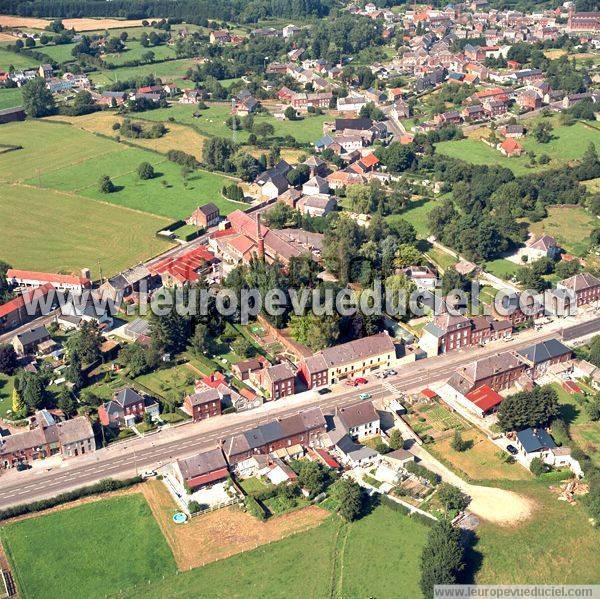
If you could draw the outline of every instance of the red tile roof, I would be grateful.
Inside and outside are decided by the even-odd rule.
[[[0,317],[6,316],[24,307],[26,298],[28,302],[36,301],[34,299],[44,297],[54,288],[52,284],[48,283],[40,287],[27,291],[20,296],[0,306]]]
[[[500,404],[503,400],[502,396],[487,385],[483,385],[468,393],[466,396],[472,403],[484,412],[485,412]]]
[[[428,388],[426,388],[421,391],[421,395],[429,399],[432,399],[437,396],[437,393],[432,390]]]
[[[199,278],[196,271],[206,263],[215,260],[215,255],[204,246],[200,246],[179,256],[164,259],[150,268],[152,273],[162,275],[168,274],[181,283],[190,282],[195,282]]]
[[[54,283],[58,285],[81,285],[88,286],[92,283],[87,277],[50,273],[32,271],[15,269],[7,269],[6,276],[7,279],[18,279],[38,281],[45,283]]]

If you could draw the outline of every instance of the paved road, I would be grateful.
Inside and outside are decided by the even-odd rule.
[[[526,330],[510,343],[496,342],[485,347],[456,352],[448,355],[423,360],[403,366],[395,377],[386,378],[385,387],[378,379],[356,390],[339,385],[331,395],[323,396],[310,392],[275,402],[269,402],[260,408],[247,413],[225,415],[199,423],[174,428],[142,439],[136,438],[63,463],[49,472],[40,464],[36,464],[35,468],[26,472],[7,471],[0,478],[0,508],[51,496],[108,477],[120,478],[133,475],[139,471],[162,466],[171,461],[214,446],[227,435],[242,431],[274,418],[297,413],[306,407],[318,405],[326,412],[333,412],[337,406],[349,405],[358,402],[358,392],[369,391],[374,399],[394,397],[389,382],[399,391],[417,390],[433,383],[446,380],[456,368],[473,360],[511,349],[516,350],[556,336],[555,332],[541,334]]]

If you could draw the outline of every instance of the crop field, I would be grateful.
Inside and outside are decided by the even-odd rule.
[[[22,597],[103,597],[116,594],[140,582],[155,581],[176,572],[174,559],[145,499],[139,494],[129,494],[103,501],[98,501],[5,525],[0,530],[0,535],[12,565]]]
[[[167,224],[170,220],[83,198],[70,194],[20,185],[12,185],[4,187],[4,193],[0,194],[0,220],[2,227],[0,238],[0,257],[17,268],[55,272],[75,272],[84,267],[91,267],[94,277],[99,277],[98,263],[106,276],[114,274],[120,270],[167,249],[170,244],[154,237],[155,231]]]
[[[128,20],[124,19],[123,20],[111,18],[67,18],[62,20],[66,30],[75,28],[75,31],[87,31],[131,27],[136,27],[141,25],[141,20],[133,19]],[[0,26],[7,27],[20,27],[36,29],[44,29],[51,22],[46,19],[5,15],[0,15]]]
[[[143,113],[143,117],[150,120],[167,122],[170,117],[180,123],[194,126],[199,132],[209,136],[232,137],[232,130],[226,126],[226,119],[231,116],[231,106],[226,103],[209,104],[209,109],[199,110],[195,105],[174,104],[167,108],[154,110]],[[267,122],[273,125],[275,131],[274,135],[281,137],[291,134],[298,142],[309,143],[315,141],[323,135],[322,128],[325,121],[332,118],[326,115],[310,116],[298,121],[279,121],[269,114],[256,114],[254,120],[255,124]],[[239,129],[236,133],[236,140],[241,143],[247,141],[249,132]],[[195,112],[200,116],[194,116]]]
[[[569,253],[579,256],[584,256],[590,247],[589,235],[597,225],[597,219],[583,208],[574,206],[547,206],[548,216],[540,221],[530,225],[531,232],[538,236],[545,234],[553,236],[561,247]]]
[[[527,174],[533,171],[545,170],[558,167],[581,157],[591,142],[598,142],[600,131],[582,122],[578,122],[571,126],[558,126],[556,119],[551,119],[554,126],[552,133],[553,138],[551,142],[543,144],[536,141],[531,134],[519,141],[523,146],[526,152],[534,152],[537,157],[543,154],[548,155],[551,159],[548,164],[529,166],[529,158],[525,156],[509,158],[501,155],[499,151],[475,139],[466,139],[454,141],[447,141],[436,144],[437,152],[475,164],[499,165],[509,168],[517,175]],[[527,126],[532,127],[536,121],[527,122]]]

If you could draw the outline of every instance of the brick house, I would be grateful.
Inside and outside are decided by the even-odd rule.
[[[267,367],[257,371],[251,372],[249,376],[250,380],[265,390],[268,394],[269,398],[274,400],[291,395],[295,394],[295,379],[296,373],[289,363],[285,362]]]
[[[360,441],[365,438],[372,437],[380,433],[380,417],[374,407],[372,402],[361,402],[353,405],[337,409],[333,419],[337,430],[339,428],[346,432],[354,441]]]
[[[580,273],[557,283],[557,289],[563,289],[568,291],[575,299],[577,307],[583,305],[598,301],[600,298],[600,279],[589,273]]]
[[[214,203],[210,202],[202,206],[198,206],[187,220],[187,224],[206,229],[218,224],[220,219],[220,212],[218,207]]]
[[[65,421],[59,421],[44,409],[36,413],[32,420],[34,427],[26,432],[0,437],[0,470],[16,466],[20,464],[28,464],[35,460],[41,459],[60,454],[65,458],[75,457],[96,451],[94,434],[90,423],[85,416],[81,416]]]
[[[260,454],[264,455],[280,449],[298,444],[304,446],[310,446],[316,443],[319,436],[326,432],[326,422],[321,409],[317,407],[304,410],[298,414],[280,419],[274,420],[241,433],[235,434],[225,438],[223,442],[223,450],[229,463],[234,465],[254,455]]]
[[[159,406],[157,402],[151,398],[142,395],[133,389],[128,387],[120,390],[115,393],[112,400],[104,403],[98,410],[99,421],[105,426],[130,427],[143,418],[146,412],[150,413],[153,419],[158,418],[159,412]]]
[[[209,388],[190,395],[186,396],[183,403],[182,410],[191,417],[194,422],[196,422],[216,416],[220,415],[222,412],[221,397],[219,391],[215,388]]]
[[[174,462],[171,468],[173,475],[182,486],[193,491],[221,481],[227,479],[229,473],[227,463],[223,455],[222,449],[220,447],[208,450],[191,457],[178,460]]]
[[[14,349],[18,356],[23,356],[30,354],[35,354],[39,344],[50,340],[50,335],[45,326],[40,326],[22,332],[18,334],[13,338],[12,343]]]
[[[515,327],[544,316],[545,312],[543,305],[532,296],[528,295],[527,297],[523,298],[521,293],[514,293],[502,297],[502,302],[497,304],[494,302],[492,306],[492,312],[495,318],[509,321],[513,327]]]
[[[41,315],[48,295],[54,292],[54,288],[52,284],[48,283],[41,287],[28,290],[21,295],[0,306],[0,332],[7,331],[22,325]],[[28,312],[28,307],[32,308],[39,301],[36,307],[30,315]]]
[[[516,141],[516,140],[512,138],[508,138],[501,142],[497,147],[501,154],[507,157],[520,156],[523,152],[523,146]]]
[[[386,332],[373,335],[328,348],[302,360],[299,367],[299,373],[309,388],[330,384],[334,384],[342,380],[362,375],[382,367],[391,367],[396,357],[395,346],[390,336]]]
[[[527,373],[533,381],[544,374],[549,366],[569,360],[572,355],[571,349],[566,346],[557,339],[554,338],[534,345],[516,352],[517,356],[527,365]]]

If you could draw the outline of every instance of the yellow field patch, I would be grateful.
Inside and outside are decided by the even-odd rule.
[[[180,150],[192,155],[200,160],[202,155],[202,149],[205,138],[190,127],[174,123],[165,122],[168,132],[162,137],[155,139],[136,139],[122,138],[123,140],[141,147],[165,154],[172,149]],[[114,123],[123,123],[123,117],[110,112],[98,112],[88,115],[73,117],[60,115],[48,118],[48,120],[55,120],[69,123],[86,131],[116,138],[119,133],[113,129]],[[153,123],[148,121],[143,122],[149,126]],[[143,120],[134,118],[131,120]]]
[[[143,20],[124,20],[112,19],[72,18],[70,19],[63,19],[63,24],[66,29],[75,29],[75,31],[89,31],[103,29],[125,28],[141,26]],[[21,17],[6,15],[0,15],[0,26],[7,27],[27,27],[37,29],[44,29],[50,22],[49,20],[29,17]]]

